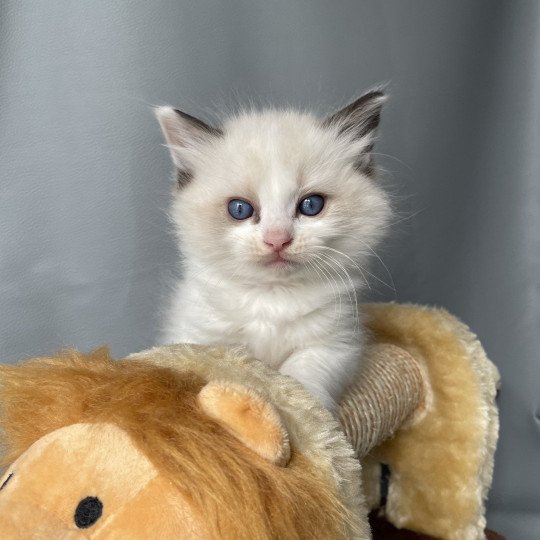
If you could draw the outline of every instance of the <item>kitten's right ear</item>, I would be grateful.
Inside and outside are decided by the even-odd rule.
[[[327,126],[336,126],[340,134],[344,134],[352,140],[360,140],[365,139],[366,143],[371,143],[374,137],[375,133],[380,121],[381,110],[387,99],[385,87],[381,86],[374,89],[366,93],[348,105],[324,120],[323,124]]]
[[[348,142],[349,150],[355,163],[355,168],[368,174],[373,173],[372,151],[383,105],[387,99],[384,87],[378,87],[366,93],[348,105],[324,120],[323,125],[330,128],[337,129],[338,136],[343,137]]]
[[[168,106],[155,108],[155,113],[161,127],[163,133],[173,161],[179,171],[189,171],[191,169],[193,160],[199,152],[201,147],[210,139],[221,136],[222,132],[219,128],[215,128],[192,116],[183,112]]]

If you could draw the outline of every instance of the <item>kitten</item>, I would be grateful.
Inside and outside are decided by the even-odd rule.
[[[362,344],[362,331],[356,294],[366,282],[362,268],[386,228],[390,215],[389,199],[377,182],[371,153],[385,95],[377,88],[325,119],[289,110],[249,111],[227,119],[221,127],[213,127],[189,115],[169,107],[159,107],[156,112],[178,174],[171,213],[184,259],[184,273],[176,288],[165,329],[165,342],[244,344],[253,356],[299,381],[333,413],[360,360]]]

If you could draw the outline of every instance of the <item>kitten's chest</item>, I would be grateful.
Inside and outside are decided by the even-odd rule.
[[[228,324],[227,336],[230,343],[240,343],[248,347],[253,355],[268,364],[277,367],[295,351],[321,339],[333,326],[333,309],[329,307],[327,298],[310,290],[299,291],[275,287],[231,294],[219,299],[213,298],[214,308]]]

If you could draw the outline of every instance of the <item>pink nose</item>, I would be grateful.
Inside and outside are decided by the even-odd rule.
[[[292,241],[292,237],[288,231],[284,230],[271,230],[264,234],[263,239],[264,243],[272,247],[275,252],[279,251],[285,248],[290,245]]]

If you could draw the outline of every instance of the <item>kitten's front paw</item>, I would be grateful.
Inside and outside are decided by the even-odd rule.
[[[324,390],[318,389],[310,388],[306,385],[303,386],[309,391],[309,393],[319,401],[321,405],[335,416],[337,416],[338,405],[336,401],[332,397],[329,393]]]
[[[322,406],[328,410],[335,416],[337,415],[338,405],[334,398],[318,378],[311,376],[306,376],[306,373],[299,369],[303,366],[296,362],[289,361],[282,365],[279,370],[282,374],[290,376],[302,384],[307,391],[319,401]]]
[[[330,394],[324,389],[313,386],[308,384],[303,381],[299,381],[309,393],[319,401],[321,405],[325,408],[335,416],[337,416],[338,404]]]

